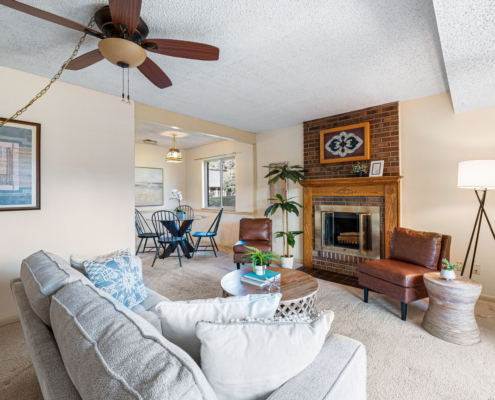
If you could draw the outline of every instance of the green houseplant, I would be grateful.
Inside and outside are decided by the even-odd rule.
[[[369,168],[367,164],[361,162],[357,162],[359,163],[353,165],[351,170],[351,174],[352,173],[356,174],[357,177],[362,177],[364,173],[367,173]]]
[[[282,212],[282,222],[283,230],[276,232],[276,238],[283,238],[283,248],[284,253],[281,258],[282,267],[288,268],[292,268],[294,259],[290,252],[290,248],[295,246],[295,236],[306,233],[303,231],[289,231],[289,214],[292,213],[299,217],[299,209],[304,207],[292,199],[295,197],[289,197],[289,181],[296,183],[301,180],[305,180],[303,173],[308,172],[302,166],[298,165],[291,166],[287,164],[274,167],[264,178],[269,178],[268,184],[276,183],[277,181],[282,180],[286,182],[287,192],[287,199],[284,199],[282,195],[277,194],[275,199],[268,199],[277,202],[269,206],[265,211],[264,215],[268,217],[274,215],[279,208]],[[268,165],[266,168],[270,168]]]
[[[272,261],[281,259],[279,256],[273,252],[264,252],[256,248],[248,246],[244,246],[250,251],[245,252],[242,258],[243,260],[252,262],[253,270],[257,275],[264,275],[265,267],[270,264]]]
[[[460,264],[451,264],[447,259],[443,259],[442,262],[442,268],[440,272],[441,277],[447,280],[452,280],[456,278],[455,270],[462,267],[462,265]]]

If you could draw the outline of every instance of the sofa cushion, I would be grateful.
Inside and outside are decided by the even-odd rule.
[[[334,316],[333,311],[325,311],[314,317],[304,315],[270,319],[248,319],[232,321],[228,323],[203,321],[197,323],[196,332],[201,344],[201,368],[220,400],[264,400],[275,390],[309,366],[318,355],[328,335]],[[287,397],[295,399],[299,397]]]
[[[142,274],[141,270],[142,266],[140,258],[136,256],[116,256],[111,259],[104,262],[84,262],[85,274],[94,285],[98,288],[109,294],[127,307],[132,308],[146,300],[147,294],[142,278]]]
[[[92,256],[75,254],[70,256],[70,265],[76,269],[80,272],[84,274],[84,262],[106,262],[110,260],[116,256],[130,256],[134,255],[129,248],[125,249],[120,249],[110,253],[97,256]]]
[[[391,259],[378,259],[359,263],[359,272],[390,282],[403,287],[414,287],[424,285],[423,276],[424,274],[430,272],[427,268]]]
[[[51,308],[52,328],[59,347],[62,358],[71,380],[83,399],[101,400],[114,399],[216,399],[216,396],[197,365],[186,353],[163,337],[147,322],[107,294],[95,288],[76,282],[66,286],[53,296]]]
[[[244,218],[240,220],[240,226],[239,239],[242,240],[267,241],[271,242],[271,227],[272,221],[268,218]]]
[[[248,251],[250,250],[245,247],[246,246],[254,247],[262,251],[272,251],[272,247],[270,242],[261,241],[247,240],[241,240],[237,242],[236,242],[234,246],[234,253],[243,253]]]
[[[200,342],[196,336],[195,327],[197,322],[203,320],[217,321],[218,320],[227,321],[232,318],[244,318],[247,316],[255,318],[270,318],[274,316],[282,296],[279,292],[274,294],[253,294],[245,296],[239,296],[224,298],[218,298],[202,300],[182,301],[171,302],[167,301],[158,304],[153,310],[159,317],[162,323],[162,332],[163,336],[184,350],[199,364],[200,360]]]
[[[53,254],[42,251],[33,254],[24,260],[21,265],[21,278],[30,304],[33,310],[38,316],[47,326],[51,326],[50,317],[50,308],[51,296],[66,284],[79,280],[88,285],[93,285],[85,276],[76,270],[70,267],[68,263],[59,257]]]
[[[442,235],[437,233],[416,231],[409,229],[399,227],[395,229],[390,248],[390,253],[389,258],[406,262],[422,266],[436,271],[440,254],[442,239]]]

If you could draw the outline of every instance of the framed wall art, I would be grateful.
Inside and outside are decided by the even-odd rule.
[[[150,206],[161,206],[164,204],[163,181],[163,168],[135,167],[135,207]]]
[[[370,126],[369,122],[324,130],[320,131],[320,164],[367,160],[370,159]]]
[[[286,201],[287,197],[287,184],[285,180],[280,179],[275,183],[269,185],[269,199],[275,199],[277,194],[280,194]],[[280,167],[288,164],[288,162],[280,162],[276,163],[269,163],[269,173],[276,167]],[[270,204],[278,203],[278,200],[269,200]]]
[[[382,161],[372,161],[370,165],[370,168],[369,177],[379,177],[383,176],[384,164],[384,160],[380,160]]]
[[[41,124],[15,120],[0,127],[0,211],[9,211],[40,210],[40,140]],[[5,118],[0,118],[1,122],[5,121]]]

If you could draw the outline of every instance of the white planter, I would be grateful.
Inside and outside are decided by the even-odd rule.
[[[284,268],[292,269],[294,264],[294,257],[292,256],[290,257],[281,257],[281,266]]]
[[[256,275],[260,275],[261,276],[265,274],[265,272],[266,266],[255,266],[255,273]]]
[[[454,280],[456,277],[455,270],[450,271],[443,269],[441,269],[440,274],[443,279],[450,280]]]

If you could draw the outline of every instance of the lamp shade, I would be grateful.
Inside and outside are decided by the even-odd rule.
[[[459,163],[458,172],[458,187],[468,189],[485,189],[490,190],[495,189],[495,160],[472,160]]]

